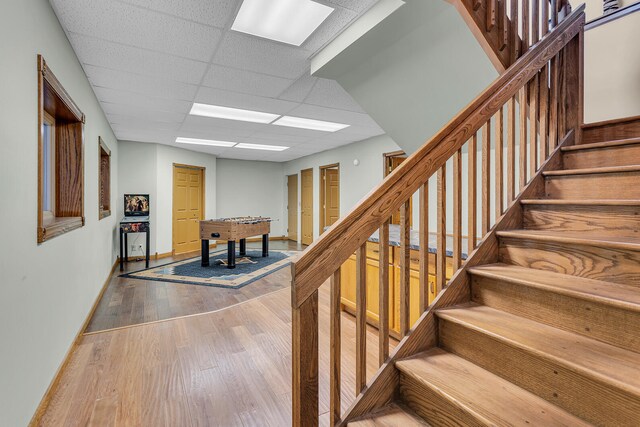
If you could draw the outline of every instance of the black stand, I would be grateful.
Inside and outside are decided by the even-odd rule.
[[[236,244],[235,240],[229,240],[227,243],[227,268],[232,269],[236,267]],[[206,267],[210,266],[209,244],[209,240],[201,239],[201,266]],[[269,235],[265,233],[262,237],[262,257],[269,257]],[[239,252],[239,256],[243,257],[246,256],[246,238],[240,239]]]
[[[119,261],[120,271],[123,271],[124,267],[124,261],[128,261],[128,234],[141,232],[146,234],[146,247],[145,268],[149,269],[150,251],[150,226],[148,221],[134,222],[124,221],[120,223],[120,249],[120,259]]]
[[[228,244],[228,249],[227,247],[228,255],[227,268],[232,269],[236,267],[235,245],[235,240],[230,240],[226,243]]]
[[[209,240],[207,240],[203,239],[202,241],[201,239],[201,266],[203,267],[207,267],[210,265],[209,254]]]
[[[246,256],[246,239],[244,238],[242,239],[240,239],[240,244],[239,255],[242,256]]]
[[[263,234],[262,237],[262,257],[268,257],[269,255],[269,235],[267,234]]]

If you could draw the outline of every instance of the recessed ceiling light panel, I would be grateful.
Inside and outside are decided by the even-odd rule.
[[[289,148],[290,147],[282,146],[265,145],[259,144],[240,143],[235,146],[235,148],[240,148],[257,150],[276,151],[283,151]]]
[[[350,126],[351,125],[346,124],[322,121],[290,116],[284,116],[272,123],[275,125],[291,127],[315,130],[331,132],[335,132]]]
[[[275,114],[256,111],[233,108],[206,104],[194,103],[190,112],[191,115],[194,115],[226,119],[244,121],[259,123],[270,123],[280,116]]]
[[[300,46],[333,11],[334,9],[328,6],[320,4],[310,0],[244,0],[231,29],[237,31],[293,45]]]
[[[190,138],[180,137],[176,138],[177,143],[209,146],[224,147],[234,147],[237,143],[233,142],[223,141],[210,140]]]

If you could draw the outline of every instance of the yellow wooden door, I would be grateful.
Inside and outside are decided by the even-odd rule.
[[[204,185],[203,180],[204,174],[203,169],[174,165],[173,188],[173,248],[176,254],[200,250],[199,221],[204,218],[203,193]]]
[[[294,241],[298,241],[298,175],[289,175],[287,184],[288,188],[288,203],[287,207],[288,213],[288,239]]]
[[[337,169],[325,169],[322,184],[324,189],[323,194],[324,198],[323,203],[323,226],[331,226],[339,219],[340,213],[339,199],[340,195],[339,170]]]
[[[406,156],[394,156],[388,158],[388,162],[386,171],[385,176],[389,174],[399,166],[405,159],[406,161]],[[400,211],[396,211],[392,216],[391,220],[391,224],[400,224]],[[409,200],[409,207],[411,213],[413,210],[413,206],[412,199],[411,197]],[[412,226],[412,216],[410,213],[409,220],[409,225]]]
[[[308,169],[301,172],[301,231],[302,237],[301,242],[307,245],[311,244],[313,240],[313,169]]]

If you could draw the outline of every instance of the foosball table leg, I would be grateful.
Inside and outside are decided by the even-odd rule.
[[[235,258],[235,240],[229,240],[228,243],[228,257],[227,268],[232,269],[236,267]]]
[[[268,257],[269,255],[269,235],[267,234],[263,234],[262,237],[262,257]]]
[[[209,240],[203,239],[201,241],[201,266],[203,267],[207,267],[210,265],[209,254]]]
[[[246,239],[242,238],[244,239],[240,239],[240,243],[239,254],[241,256],[246,256]]]

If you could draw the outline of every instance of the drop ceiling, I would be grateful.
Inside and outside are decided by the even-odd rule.
[[[171,145],[233,159],[286,161],[382,134],[382,130],[335,81],[309,76],[310,59],[315,53],[373,5],[378,0],[321,0],[317,2],[336,8],[314,33],[299,47],[269,40],[230,30],[242,0],[50,0],[104,111],[118,139]],[[188,115],[194,102],[349,124],[348,128],[335,132],[328,132]],[[187,146],[175,142],[177,137],[229,141],[244,143],[289,146],[287,150],[278,152],[219,147]]]

